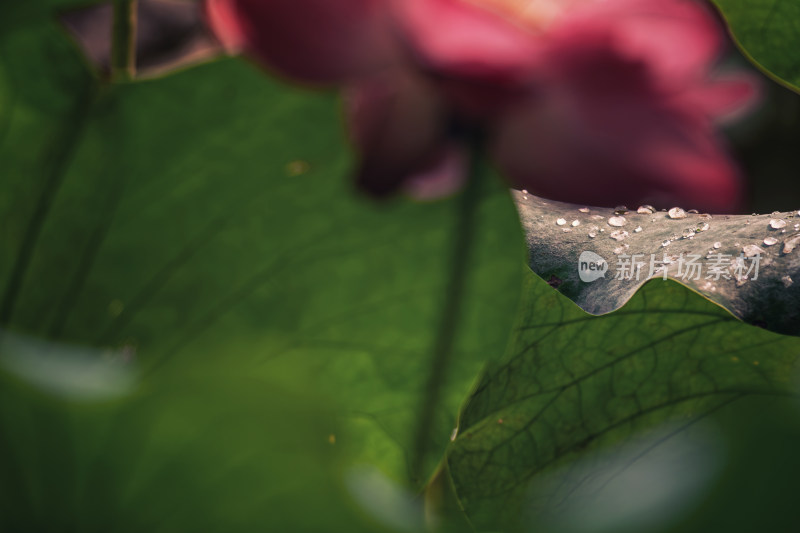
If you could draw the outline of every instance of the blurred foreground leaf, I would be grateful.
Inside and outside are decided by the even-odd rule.
[[[331,418],[324,418],[310,401],[246,376],[209,381],[207,374],[187,374],[181,381],[154,382],[130,399],[101,405],[58,401],[41,394],[20,382],[4,379],[0,383],[0,525],[3,531],[76,531],[87,532],[292,530],[297,531],[375,531],[347,499],[338,472],[338,451],[325,437],[332,427]]]
[[[192,529],[189,516],[166,502],[196,475],[220,477],[219,494],[259,482],[258,491],[277,491],[294,480],[279,453],[271,455],[268,432],[251,434],[261,411],[282,405],[270,391],[277,388],[322,405],[332,418],[328,426],[315,426],[302,416],[294,421],[307,439],[340,449],[343,463],[368,463],[403,485],[420,486],[440,460],[461,403],[485,360],[503,351],[518,306],[523,242],[512,200],[500,181],[483,180],[470,260],[460,265],[466,282],[450,365],[432,379],[434,345],[442,323],[445,289],[453,274],[453,244],[464,231],[458,219],[459,197],[429,205],[397,200],[380,204],[357,196],[349,180],[351,162],[334,96],[289,88],[239,59],[214,62],[161,79],[125,85],[106,85],[91,75],[74,46],[43,7],[16,10],[5,5],[0,65],[0,232],[0,328],[8,332],[0,351],[8,354],[10,335],[39,339],[49,346],[68,344],[103,353],[128,353],[144,391],[160,384],[146,407],[130,406],[132,420],[113,429],[122,451],[109,444],[106,487],[146,473],[128,454],[158,411],[173,412],[149,444],[161,461],[150,462],[154,485],[142,481],[141,491],[163,491],[164,505],[150,505],[141,522],[174,530]],[[91,453],[84,436],[99,432],[118,415],[74,418],[70,407],[56,402],[42,413],[41,440],[19,431],[14,423],[39,401],[8,392],[4,437],[16,441],[0,461],[16,475],[4,479],[6,493],[21,484],[49,489],[16,495],[14,521],[42,524],[56,505],[60,524],[83,518],[84,508],[72,504],[71,490],[90,472],[56,444],[76,439],[75,453]],[[234,495],[207,506],[199,495],[190,519],[220,527],[245,527],[252,507],[237,513]],[[203,433],[208,445],[191,457],[180,457],[189,436],[173,434],[172,425]],[[300,486],[314,478],[315,456],[306,465],[293,460]],[[105,504],[110,511],[127,502],[128,495],[108,489]],[[233,413],[244,426],[230,431],[210,420]],[[263,501],[264,514],[283,513],[284,500]],[[223,473],[230,458],[251,452],[255,455]],[[36,453],[50,456],[45,471],[36,464]],[[409,465],[417,460],[422,468],[413,474]],[[434,387],[436,404],[426,404]],[[50,475],[61,480],[50,487]]]

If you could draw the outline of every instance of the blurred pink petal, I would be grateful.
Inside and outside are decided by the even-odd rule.
[[[423,69],[431,71],[440,76],[476,80],[491,84],[519,83],[530,76],[537,44],[535,33],[520,25],[516,25],[496,13],[464,0],[392,0],[404,32],[404,42],[416,55]]]
[[[517,188],[525,188],[538,195],[570,202],[603,205],[650,203],[661,206],[675,204],[712,211],[724,211],[737,208],[741,200],[741,181],[735,167],[722,149],[707,115],[690,106],[681,107],[666,94],[642,64],[619,56],[603,42],[579,44],[572,41],[556,47],[548,79],[526,105],[498,120],[493,150],[500,168]]]
[[[424,79],[402,70],[396,70],[359,82],[345,92],[346,111],[349,119],[351,135],[362,161],[356,178],[358,185],[371,194],[379,196],[395,192],[413,176],[427,172],[439,162],[446,137],[446,119],[445,110],[437,94]]]
[[[244,48],[246,44],[246,39],[245,30],[241,21],[234,2],[230,0],[206,0],[204,5],[207,18],[214,34],[226,50],[231,54],[240,53]]]
[[[599,0],[579,5],[555,23],[548,40],[585,40],[587,34],[594,35],[605,34],[619,54],[646,63],[653,74],[660,77],[663,84],[682,83],[688,78],[699,79],[706,75],[708,69],[722,51],[723,39],[722,29],[709,10],[694,0]]]
[[[265,64],[294,79],[314,83],[327,83],[340,82],[380,67],[392,61],[393,44],[384,0],[206,0],[208,13],[213,28],[223,44],[230,48],[242,50],[253,55]]]
[[[405,192],[417,200],[429,200],[436,199],[451,195],[460,190],[466,180],[469,170],[467,149],[462,145],[455,142],[450,145],[443,147],[431,166],[408,178],[404,185]]]
[[[305,82],[336,82],[347,88],[348,116],[361,163],[357,181],[364,190],[379,196],[404,189],[417,196],[447,194],[464,179],[456,148],[464,136],[488,131],[492,137],[491,149],[511,183],[543,196],[588,204],[651,203],[662,205],[678,203],[714,211],[734,210],[741,200],[741,180],[714,129],[715,122],[742,114],[757,98],[753,83],[738,75],[715,79],[710,73],[723,47],[723,32],[712,12],[691,0],[359,0],[207,0],[209,15],[220,39],[234,48],[240,47],[267,66]]]
[[[684,101],[684,105],[690,106],[700,110],[709,115],[719,122],[729,122],[737,119],[751,111],[754,106],[758,104],[761,95],[759,83],[753,76],[742,74],[732,74],[713,78],[705,83],[692,86],[683,94],[678,97]]]

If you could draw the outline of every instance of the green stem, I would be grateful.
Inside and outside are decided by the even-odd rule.
[[[412,451],[410,469],[412,481],[416,483],[422,483],[427,453],[430,451],[431,437],[434,427],[436,407],[440,401],[455,346],[457,332],[462,314],[463,300],[473,251],[478,209],[480,202],[482,180],[485,166],[479,144],[473,147],[469,179],[459,199],[455,228],[455,237],[452,242],[449,273],[439,327],[433,348],[433,362],[423,400],[419,407],[419,416]]]
[[[137,23],[137,8],[138,0],[115,0],[114,8],[111,59],[111,76],[113,81],[129,81],[136,75],[136,45]]]

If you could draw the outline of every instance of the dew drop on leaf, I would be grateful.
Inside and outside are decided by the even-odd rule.
[[[672,207],[668,212],[669,218],[674,219],[682,219],[687,217],[686,211],[679,207]]]
[[[629,234],[627,231],[622,230],[618,230],[611,233],[610,237],[615,240],[620,241],[624,240]]]
[[[787,224],[785,220],[781,219],[771,219],[769,222],[769,226],[773,229],[780,229],[784,228]]]
[[[800,243],[800,234],[798,234],[784,241],[783,253],[788,254],[794,251],[794,250]]]
[[[753,257],[760,254],[764,253],[764,250],[760,247],[756,245],[746,245],[742,248],[743,254],[744,252],[745,257]]]

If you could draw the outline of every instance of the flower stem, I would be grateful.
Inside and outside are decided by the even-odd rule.
[[[417,484],[422,483],[427,455],[431,448],[431,438],[434,427],[437,406],[441,399],[454,349],[463,309],[463,299],[472,257],[478,209],[485,170],[485,164],[479,143],[475,143],[472,150],[469,179],[459,198],[456,215],[455,233],[450,254],[449,272],[441,315],[432,353],[432,367],[419,410],[418,422],[414,438],[410,466],[411,480]]]
[[[111,60],[111,77],[113,81],[130,81],[136,75],[136,45],[137,23],[137,8],[138,0],[115,0],[113,22]]]

